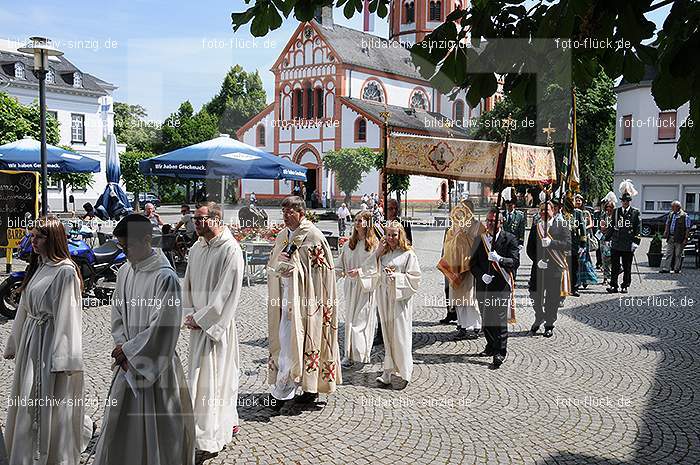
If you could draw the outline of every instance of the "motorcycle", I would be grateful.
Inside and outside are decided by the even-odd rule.
[[[98,305],[105,304],[112,296],[116,280],[116,274],[118,270],[126,261],[126,256],[113,239],[93,249],[84,241],[86,232],[71,230],[67,238],[69,253],[80,270],[82,276],[84,289],[83,294],[83,299],[96,299]],[[20,289],[26,273],[25,271],[12,272],[7,279],[0,284],[0,314],[9,319],[14,319],[16,314],[21,294]],[[20,242],[17,251],[12,255],[18,259],[28,262],[32,251],[31,238],[28,233]]]

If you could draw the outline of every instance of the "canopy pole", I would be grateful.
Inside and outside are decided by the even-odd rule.
[[[221,190],[220,203],[222,207],[222,209],[224,204],[225,186],[225,176],[222,176],[221,179]]]

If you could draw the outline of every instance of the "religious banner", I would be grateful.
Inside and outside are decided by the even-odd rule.
[[[546,181],[556,181],[556,167],[555,163],[554,152],[551,147],[535,146],[512,143],[508,143],[508,148],[506,161],[504,182],[508,184],[533,184],[542,183]]]
[[[487,141],[416,136],[392,135],[389,140],[389,147],[387,159],[387,171],[392,173],[420,175],[465,181],[493,183],[495,179],[499,154],[503,148],[503,143]],[[548,147],[531,146],[511,143],[508,147],[508,157],[506,161],[504,182],[509,183],[533,184],[547,180],[556,180],[556,173],[553,150]]]
[[[460,139],[438,138],[419,136],[392,135],[389,140],[389,147],[387,161],[387,172],[403,174],[413,174],[465,181],[473,181],[492,182],[495,176],[498,157],[503,144],[495,142]]]

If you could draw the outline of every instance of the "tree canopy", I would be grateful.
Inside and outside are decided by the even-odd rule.
[[[219,121],[219,132],[228,134],[232,137],[236,138],[236,131],[254,116],[264,109],[266,102],[266,94],[258,71],[247,73],[240,65],[236,65],[229,70],[222,83],[219,93],[215,96],[204,107],[208,113],[217,117]]]
[[[643,79],[646,65],[657,71],[651,89],[658,108],[664,110],[675,109],[689,102],[689,119],[681,126],[677,154],[688,164],[695,157],[695,166],[700,166],[700,76],[696,60],[700,53],[700,3],[695,0],[645,0],[623,1],[595,0],[539,0],[525,6],[525,0],[472,0],[467,9],[457,9],[448,15],[445,22],[412,48],[413,61],[422,76],[445,94],[464,88],[471,106],[494,93],[498,86],[497,74],[503,77],[504,92],[519,106],[536,105],[538,84],[570,81],[578,88],[588,88],[601,68],[613,81],[622,77],[627,83],[638,83]],[[363,0],[257,0],[247,10],[231,14],[234,30],[249,22],[253,36],[262,36],[282,25],[282,19],[292,15],[299,21],[311,21],[316,9],[325,6],[342,7],[346,17],[350,18],[363,9]],[[670,11],[660,30],[645,15],[664,6],[670,6]],[[382,17],[387,17],[389,0],[371,0],[368,8]],[[568,46],[572,56],[564,63],[551,51],[556,48],[563,51]],[[539,74],[532,72],[533,67],[539,69]],[[494,39],[527,39],[503,41]]]
[[[114,102],[114,133],[119,143],[126,144],[128,150],[143,151],[153,151],[157,145],[159,138],[158,128],[156,124],[147,120],[147,111],[140,105],[135,105],[119,102]]]
[[[40,109],[36,102],[28,106],[23,105],[14,98],[3,92],[0,92],[0,145],[21,139],[26,136],[28,136],[40,141]],[[47,143],[54,145],[60,141],[59,125],[56,119],[47,114],[46,125]]]
[[[328,152],[324,155],[324,166],[335,172],[338,185],[345,195],[348,202],[353,192],[355,192],[361,183],[363,178],[375,165],[376,153],[367,147],[360,147],[358,148],[345,148]]]

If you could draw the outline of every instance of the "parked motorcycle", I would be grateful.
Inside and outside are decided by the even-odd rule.
[[[107,302],[113,294],[117,271],[126,260],[126,256],[114,240],[109,240],[102,245],[93,249],[84,241],[86,232],[72,230],[67,238],[70,255],[79,268],[83,279],[84,290],[83,299],[95,299],[96,304],[101,305]],[[13,272],[0,286],[0,314],[11,320],[15,317],[21,294],[19,290],[24,279],[26,271]],[[27,234],[20,243],[17,251],[13,254],[15,258],[28,262],[32,250],[30,234]]]

